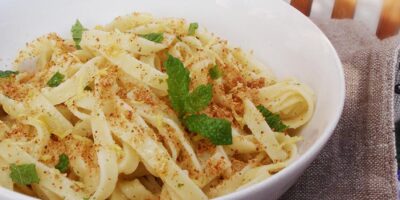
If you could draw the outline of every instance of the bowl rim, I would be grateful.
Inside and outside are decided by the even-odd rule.
[[[337,124],[342,114],[345,98],[345,81],[343,67],[339,57],[335,49],[332,44],[323,32],[307,17],[284,1],[276,2],[277,3],[285,4],[284,6],[296,13],[297,17],[303,19],[304,23],[307,23],[309,27],[315,29],[319,34],[326,44],[333,56],[334,61],[338,71],[339,81],[338,79],[340,94],[339,92],[338,112],[336,113],[334,118],[322,132],[320,137],[301,155],[286,167],[269,178],[258,183],[238,191],[233,192],[220,197],[214,198],[217,200],[223,200],[237,198],[244,199],[251,194],[259,191],[274,184],[277,184],[280,180],[289,175],[294,173],[302,166],[308,167],[308,166],[320,152],[332,135]],[[35,200],[36,198],[1,187],[0,188],[0,197],[5,198],[19,200]]]

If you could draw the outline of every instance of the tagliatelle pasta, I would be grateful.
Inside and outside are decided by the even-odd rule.
[[[313,114],[315,99],[312,89],[294,79],[279,80],[259,62],[238,48],[233,48],[224,40],[216,36],[197,24],[174,18],[156,18],[148,14],[135,13],[114,19],[110,24],[88,29],[78,22],[72,27],[73,40],[61,38],[53,32],[30,43],[18,55],[14,63],[17,71],[1,71],[0,84],[0,186],[43,199],[130,199],[209,199],[243,189],[268,178],[287,166],[297,157],[296,143],[302,139],[294,131],[309,121]]]

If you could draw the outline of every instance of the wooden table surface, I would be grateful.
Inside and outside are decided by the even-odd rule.
[[[398,33],[400,28],[400,0],[380,0],[381,5],[380,16],[378,24],[376,30],[376,34],[379,38],[383,39],[394,35]],[[346,18],[353,18],[354,16],[357,4],[357,0],[330,0],[334,1],[331,18],[341,19]],[[313,3],[313,0],[291,0],[290,4],[296,8],[304,14],[310,16],[311,11]]]

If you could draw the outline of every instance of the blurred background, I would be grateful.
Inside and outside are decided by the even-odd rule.
[[[381,39],[383,39],[398,34],[400,27],[400,0],[284,0],[307,16],[319,21],[332,18],[337,19],[352,19],[363,22],[368,27],[372,34],[376,34]]]

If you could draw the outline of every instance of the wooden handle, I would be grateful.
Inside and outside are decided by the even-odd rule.
[[[292,0],[291,3],[291,5],[297,9],[305,15],[308,16],[310,16],[312,5],[312,0]]]
[[[334,6],[331,17],[334,18],[340,19],[347,18],[352,18],[354,17],[356,2],[357,4],[357,0],[336,0]]]
[[[400,28],[400,0],[384,0],[381,15],[376,34],[381,39],[383,39],[394,35],[397,34]]]

